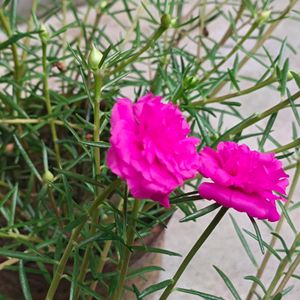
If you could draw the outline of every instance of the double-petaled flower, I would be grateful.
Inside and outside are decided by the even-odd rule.
[[[149,93],[140,98],[134,103],[128,99],[118,99],[112,110],[111,121],[111,136],[110,140],[111,146],[108,152],[107,159],[107,163],[111,170],[122,178],[127,182],[130,192],[134,197],[142,199],[148,198],[158,202],[165,207],[169,207],[169,194],[177,187],[182,185],[186,179],[193,178],[197,173],[199,153],[197,153],[196,146],[199,140],[193,137],[188,137],[190,130],[189,126],[179,108],[171,103],[165,104],[161,102],[161,97]]]

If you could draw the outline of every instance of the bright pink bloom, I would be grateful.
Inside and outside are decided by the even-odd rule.
[[[275,158],[274,153],[262,153],[250,150],[248,146],[244,145],[239,145],[233,142],[222,142],[218,144],[216,151],[206,146],[200,153],[200,166],[199,170],[202,175],[211,179],[214,183],[202,183],[199,187],[199,191],[200,195],[209,200],[213,200],[226,207],[231,207],[241,212],[245,212],[250,216],[271,221],[278,221],[280,217],[279,213],[277,212],[275,200],[286,200],[278,194],[273,194],[276,192],[286,196],[286,188],[288,184],[288,176],[283,170],[281,162]]]
[[[169,207],[169,194],[177,187],[183,184],[184,180],[194,177],[197,172],[199,155],[196,149],[199,139],[192,137],[187,137],[190,132],[189,126],[180,110],[174,105],[170,103],[164,105],[161,101],[161,97],[149,93],[138,99],[137,103],[133,104],[129,99],[118,99],[117,103],[113,107],[111,119],[111,136],[110,140],[111,146],[108,151],[107,162],[109,168],[127,182],[130,192],[134,197],[142,199],[148,198],[158,202],[165,207]]]

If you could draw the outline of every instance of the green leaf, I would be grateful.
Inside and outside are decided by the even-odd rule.
[[[259,246],[262,253],[263,254],[265,253],[264,248],[264,246],[261,234],[258,226],[254,218],[249,216],[251,222],[253,226],[256,233],[258,244],[259,242]]]
[[[142,291],[139,296],[139,300],[140,300],[149,295],[160,290],[165,288],[174,282],[170,278],[169,280],[165,280],[157,284],[152,285]]]
[[[24,269],[24,265],[23,260],[20,260],[19,265],[19,278],[21,286],[25,300],[32,300],[31,292],[30,289],[26,274],[25,270]]]
[[[285,242],[282,236],[279,234],[275,232],[271,232],[271,234],[280,240],[284,249],[285,252],[290,261],[291,261],[290,251],[289,250],[286,243]]]
[[[245,277],[244,278],[244,279],[249,280],[254,282],[259,286],[260,286],[264,293],[268,292],[267,291],[265,287],[261,281],[260,279],[255,276],[250,275]]]
[[[299,89],[300,89],[300,76],[296,73],[292,71],[291,72],[291,73]]]
[[[17,185],[12,189],[1,199],[0,204],[0,209],[2,208],[5,203],[6,203],[15,192],[17,188]]]
[[[294,233],[295,235],[297,234],[297,230],[294,225],[284,205],[281,201],[278,201],[278,203],[281,209],[283,214],[286,219],[287,222]]]
[[[1,43],[0,44],[0,50],[2,50],[6,48],[12,44],[16,43],[19,40],[25,37],[32,36],[33,34],[37,34],[41,32],[38,30],[39,31],[35,31],[23,33],[18,33],[12,36],[7,40]]]
[[[182,292],[184,293],[193,295],[198,296],[204,299],[209,300],[222,300],[225,298],[215,296],[210,294],[205,293],[190,289],[178,288],[176,288],[176,291]]]
[[[282,70],[281,71],[279,75],[280,88],[280,92],[281,96],[284,96],[286,88],[287,79],[288,77],[289,65],[289,61],[290,60],[286,59]]]
[[[270,134],[270,133],[275,121],[278,114],[279,113],[273,113],[270,117],[264,130],[263,135],[260,142],[259,143],[259,148],[262,149],[263,149],[263,147]]]
[[[0,255],[2,256],[20,259],[26,261],[33,261],[38,262],[38,261],[51,264],[55,264],[58,263],[54,260],[46,257],[34,255],[32,255],[28,253],[20,252],[11,250],[3,249],[4,248],[0,249]]]
[[[117,240],[124,244],[124,243],[123,239],[116,234],[112,233],[110,233],[106,234],[101,231],[93,235],[82,241],[78,244],[78,247],[81,247],[92,242],[97,241],[115,240]]]
[[[181,219],[180,222],[186,222],[192,220],[194,220],[207,214],[215,210],[221,206],[217,203],[213,203],[215,204],[212,204],[191,214]]]
[[[300,119],[299,112],[294,102],[294,101],[291,100],[291,95],[288,89],[287,88],[288,99],[290,103],[290,105],[292,109],[293,113],[298,124],[299,127],[300,125]]]
[[[9,226],[13,226],[14,224],[15,214],[16,206],[18,195],[18,185],[17,183],[14,189],[14,192],[12,196],[11,207],[10,217],[9,222]]]
[[[262,240],[264,247],[267,248],[268,251],[272,254],[280,261],[281,261],[281,257],[279,255],[269,244]],[[258,240],[258,237],[256,235],[245,229],[242,230],[249,235],[251,237],[256,240]]]
[[[233,70],[228,69],[227,71],[231,82],[233,86],[234,86],[237,91],[240,91],[240,88],[236,79],[232,71]]]
[[[80,145],[81,144],[93,147],[104,148],[108,148],[110,147],[110,143],[102,141],[98,142],[96,142],[90,141],[92,142],[86,141],[80,141]]]
[[[273,298],[273,300],[281,300],[283,296],[282,293],[280,293],[276,294]]]
[[[255,6],[252,2],[251,0],[242,0],[242,1],[248,10],[251,12],[252,16],[255,16],[256,12],[256,10]]]
[[[181,257],[182,255],[176,252],[171,251],[164,249],[152,247],[149,247],[145,245],[146,246],[132,246],[131,248],[135,251],[151,252],[156,253],[165,254],[165,255]]]
[[[241,298],[238,293],[237,291],[230,280],[223,271],[221,271],[218,267],[214,266],[213,266],[218,273],[221,277],[226,285],[230,291],[234,298],[234,299],[239,300],[241,300]]]
[[[135,270],[130,271],[127,276],[127,279],[131,279],[144,274],[145,273],[159,271],[164,271],[166,270],[161,267],[157,266],[145,266],[147,267],[142,267]]]
[[[242,244],[249,258],[255,267],[257,267],[257,263],[253,254],[240,228],[232,215],[230,213],[230,217],[232,222],[234,226],[234,228]]]
[[[71,232],[75,227],[79,226],[79,225],[87,220],[87,216],[80,216],[82,217],[78,217],[73,221],[69,223],[69,224],[65,226],[64,231],[65,232]]]
[[[20,151],[24,159],[28,166],[35,175],[40,182],[42,182],[42,178],[38,171],[37,170],[33,163],[29,157],[27,153],[23,147],[21,143],[17,137],[18,136],[14,135],[14,139],[16,143],[16,144]]]
[[[67,171],[60,169],[54,168],[55,171],[64,175],[68,177],[70,177],[76,179],[80,182],[83,182],[88,183],[93,185],[102,187],[103,185],[98,181],[83,175],[78,174],[73,172]]]

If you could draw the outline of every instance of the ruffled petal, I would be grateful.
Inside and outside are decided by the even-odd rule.
[[[209,200],[214,200],[218,203],[224,206],[229,208],[233,208],[238,211],[247,213],[249,216],[254,217],[260,219],[267,219],[272,222],[279,221],[280,217],[275,205],[258,196],[254,194],[247,194],[233,188],[224,187],[217,184],[211,183],[202,183],[199,187],[199,194],[203,197]]]

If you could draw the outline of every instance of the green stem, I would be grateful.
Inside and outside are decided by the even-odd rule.
[[[128,247],[132,246],[133,242],[134,242],[135,234],[136,220],[138,215],[140,204],[140,200],[135,199],[134,205],[131,217],[131,221],[129,225],[129,227],[127,235],[127,247],[124,248],[125,253],[122,262],[120,273],[120,275],[117,287],[112,297],[112,300],[118,300],[123,299],[122,297],[124,289],[125,282],[128,268],[131,255],[131,252]]]
[[[300,145],[300,138],[299,138],[295,140],[294,141],[280,147],[278,147],[273,150],[267,151],[270,152],[278,153],[286,151],[292,148],[294,148]]]
[[[28,32],[32,31],[33,25],[33,18],[32,16],[36,14],[37,4],[38,6],[37,0],[33,0],[32,2],[32,6],[31,11],[32,13],[28,21],[27,30]],[[29,48],[31,39],[30,36],[26,36],[24,40],[24,48],[22,54],[22,59],[21,57],[22,62],[26,63],[28,53],[27,49]]]
[[[89,209],[87,214],[85,218],[80,223],[77,228],[73,229],[72,234],[66,247],[62,257],[55,272],[47,294],[45,300],[52,300],[54,297],[57,289],[65,268],[65,266],[77,241],[82,228],[88,219],[92,214],[104,200],[106,198],[117,188],[120,183],[119,178],[117,180],[111,183],[97,198]]]
[[[89,243],[85,251],[84,256],[82,261],[80,270],[79,274],[77,278],[77,282],[79,283],[83,283],[85,279],[88,269],[90,261],[91,252],[93,247],[93,242]],[[98,214],[98,210],[96,210],[92,212],[92,222],[90,232],[90,236],[91,236],[95,235],[97,227],[96,225]],[[76,300],[79,298],[80,294],[80,288],[81,287],[77,286],[74,299]]]
[[[200,83],[204,82],[206,80],[213,74],[226,62],[232,57],[234,53],[238,51],[246,40],[248,40],[248,39],[255,29],[259,26],[259,22],[257,21],[255,21],[244,36],[243,37],[236,45],[221,61],[221,62],[216,65],[216,66],[206,73],[200,81]]]
[[[112,244],[112,242],[111,240],[104,242],[104,245],[99,262],[96,269],[96,273],[98,274],[102,273],[102,271],[107,260],[107,258],[110,248]],[[96,280],[91,283],[90,289],[94,291],[96,290],[98,282]],[[88,300],[92,300],[93,298],[93,296],[89,296],[88,299]]]
[[[60,214],[59,210],[56,204],[58,202],[56,202],[53,194],[52,187],[48,184],[47,188],[48,194],[52,208],[54,211],[56,218],[57,219],[61,229],[63,229],[63,225]]]
[[[94,74],[95,84],[94,110],[94,133],[93,137],[95,142],[100,142],[100,111],[101,93],[102,79],[102,75],[99,71],[92,73]],[[83,283],[87,273],[90,260],[91,252],[93,247],[93,243],[89,243],[85,251],[80,270],[77,280],[78,283]],[[93,147],[94,155],[94,166],[95,170],[96,180],[98,180],[101,173],[100,147]],[[92,222],[90,232],[91,237],[96,233],[98,218],[98,211],[96,208],[91,214],[92,218]],[[80,295],[80,289],[81,288],[77,287],[75,293],[75,299],[78,299]],[[95,198],[97,198],[99,191],[99,186],[97,186],[95,192]]]
[[[294,176],[293,175],[293,179],[289,192],[288,199],[284,206],[286,210],[287,210],[292,200],[298,181],[300,174],[300,161],[298,161]],[[264,257],[260,266],[256,274],[256,278],[260,279],[262,276],[268,263],[271,256],[271,252],[267,251]],[[278,234],[279,233],[280,233],[282,227],[285,219],[285,215],[282,215],[278,223],[277,224],[274,232]],[[246,298],[246,300],[251,300],[253,296],[257,286],[257,283],[253,282],[253,283]],[[274,234],[269,244],[272,249],[274,247],[277,240],[277,238]]]
[[[12,43],[11,48],[12,48],[12,52],[14,63],[14,78],[16,82],[16,87],[14,87],[14,92],[15,90],[17,104],[19,103],[21,94],[20,80],[22,76],[22,65],[20,64],[18,56],[16,43]],[[3,9],[0,9],[0,23],[3,28],[5,33],[9,38],[13,36],[13,32],[12,31],[9,23],[4,13]]]
[[[100,140],[100,118],[101,120],[100,111],[101,94],[102,80],[102,76],[100,72],[95,72],[94,75],[95,82],[95,86],[94,111],[94,131],[93,136],[94,142],[99,142]],[[99,176],[101,173],[100,148],[99,147],[93,147],[94,155],[95,171],[96,179],[99,179]]]
[[[261,47],[265,42],[272,34],[281,22],[292,9],[296,4],[299,0],[292,0],[288,6],[284,9],[281,15],[277,18],[279,20],[276,22],[272,22],[268,29],[266,31],[259,39],[250,51],[248,53],[250,54],[245,55],[245,56],[238,65],[237,70],[239,71],[248,61]],[[213,98],[217,93],[218,95],[219,91],[223,89],[227,82],[225,81],[218,85],[211,95]]]
[[[191,103],[190,106],[194,106],[203,105],[211,103],[217,103],[222,102],[226,100],[244,95],[251,93],[260,89],[273,83],[277,81],[277,79],[273,77],[275,76],[270,76],[269,78],[255,85],[254,86],[244,90],[218,97],[214,98],[210,98]]]
[[[300,97],[300,91],[281,102],[267,110],[259,114],[254,114],[254,115],[238,125],[227,131],[224,135],[220,137],[220,139],[225,140],[241,132],[246,128],[273,114],[279,111],[284,108],[290,104],[290,101],[294,101]]]
[[[56,270],[52,281],[49,289],[46,296],[45,300],[52,300],[54,297],[58,286],[64,271],[66,264],[75,244],[82,229],[84,225],[84,221],[75,229],[73,229],[72,233],[63,255],[60,261]]]
[[[109,253],[109,251],[112,245],[112,240],[107,240],[104,244],[104,246],[98,263],[96,269],[96,273],[99,274],[102,272],[106,262],[108,259],[107,257]],[[90,288],[91,290],[95,291],[97,287],[98,282],[97,280],[93,280],[91,283]],[[119,211],[122,207],[122,206],[127,208],[127,204],[126,206],[125,203],[127,199],[127,196],[125,200],[124,202],[121,200],[118,206]],[[89,295],[88,300],[92,300],[93,297]],[[126,223],[127,225],[127,218],[124,218]],[[127,193],[125,194],[127,195]]]
[[[233,30],[233,24],[236,26],[236,25],[241,17],[242,17],[243,12],[245,8],[245,4],[243,0],[240,5],[239,9],[233,23],[230,24],[227,30],[224,35],[220,41],[217,45],[218,49],[224,45],[229,38],[230,37],[232,36]]]
[[[296,258],[292,264],[291,265],[281,282],[278,287],[274,294],[276,295],[281,292],[282,292],[289,280],[296,270],[300,263],[300,254],[298,254]]]
[[[49,91],[48,80],[47,59],[47,43],[43,41],[42,42],[42,54],[43,76],[43,90],[46,106],[47,111],[49,118],[49,123],[53,142],[56,161],[58,168],[61,168],[61,162],[60,147],[59,147],[57,134],[56,127],[54,120],[52,116],[52,108]]]
[[[296,249],[300,240],[300,232],[295,238],[295,239],[290,249],[288,254],[280,263],[278,267],[275,275],[264,297],[263,296],[263,300],[268,300],[272,299],[271,294],[272,296],[273,291],[278,283],[283,274],[286,267],[290,260],[291,255],[292,256]]]
[[[187,255],[179,267],[177,271],[172,279],[172,284],[169,285],[164,291],[159,300],[166,300],[170,294],[183,273],[195,255],[215,228],[221,220],[223,216],[224,216],[228,209],[229,208],[223,207],[222,207],[203,233],[196,242]]]
[[[123,70],[125,67],[133,62],[145,52],[154,45],[154,44],[165,31],[168,28],[162,25],[153,33],[152,37],[150,37],[144,47],[143,47],[137,52],[133,55],[118,66],[113,69],[109,74],[110,75],[116,74],[117,73]]]

